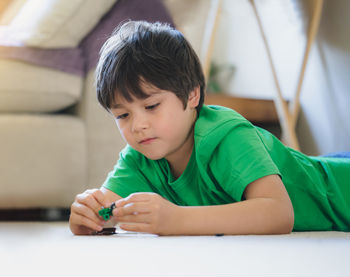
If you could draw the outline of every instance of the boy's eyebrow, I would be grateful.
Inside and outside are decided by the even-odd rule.
[[[144,98],[146,99],[154,95],[157,95],[163,93],[160,91],[152,91],[148,93],[148,97]],[[125,107],[121,104],[115,103],[111,105],[111,109],[116,109]]]

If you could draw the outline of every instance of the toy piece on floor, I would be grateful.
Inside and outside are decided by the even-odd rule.
[[[110,235],[117,234],[116,229],[117,228],[113,227],[111,228],[104,228],[100,231],[96,232],[95,235]]]
[[[108,221],[112,215],[112,212],[115,207],[115,203],[113,203],[110,207],[101,209],[99,212],[99,215],[106,221]]]

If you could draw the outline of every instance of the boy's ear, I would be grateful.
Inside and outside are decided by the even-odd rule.
[[[188,102],[188,106],[191,108],[196,108],[198,106],[200,98],[200,86],[198,86],[192,90],[189,95]]]

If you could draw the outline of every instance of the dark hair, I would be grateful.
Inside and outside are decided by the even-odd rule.
[[[199,112],[204,102],[204,96],[205,82],[203,73],[199,59],[195,52],[189,43],[180,32],[171,27],[167,24],[159,23],[150,23],[143,21],[128,21],[117,28],[103,46],[100,52],[100,58],[96,70],[96,76],[97,98],[100,104],[108,111],[114,102],[115,93],[120,93],[122,97],[128,101],[132,101],[132,96],[143,99],[149,96],[141,89],[140,84],[144,81],[160,89],[173,92],[182,102],[186,108],[187,103],[190,92],[195,88],[200,86],[200,100],[196,110]]]

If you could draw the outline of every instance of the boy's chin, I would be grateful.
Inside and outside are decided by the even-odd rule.
[[[149,153],[142,151],[136,150],[140,153],[147,158],[151,160],[159,160],[163,158],[165,158],[163,157],[165,156],[160,153]]]
[[[151,160],[159,160],[163,158],[165,156],[158,154],[159,155],[155,154],[151,154],[141,153],[142,154],[147,158]]]

